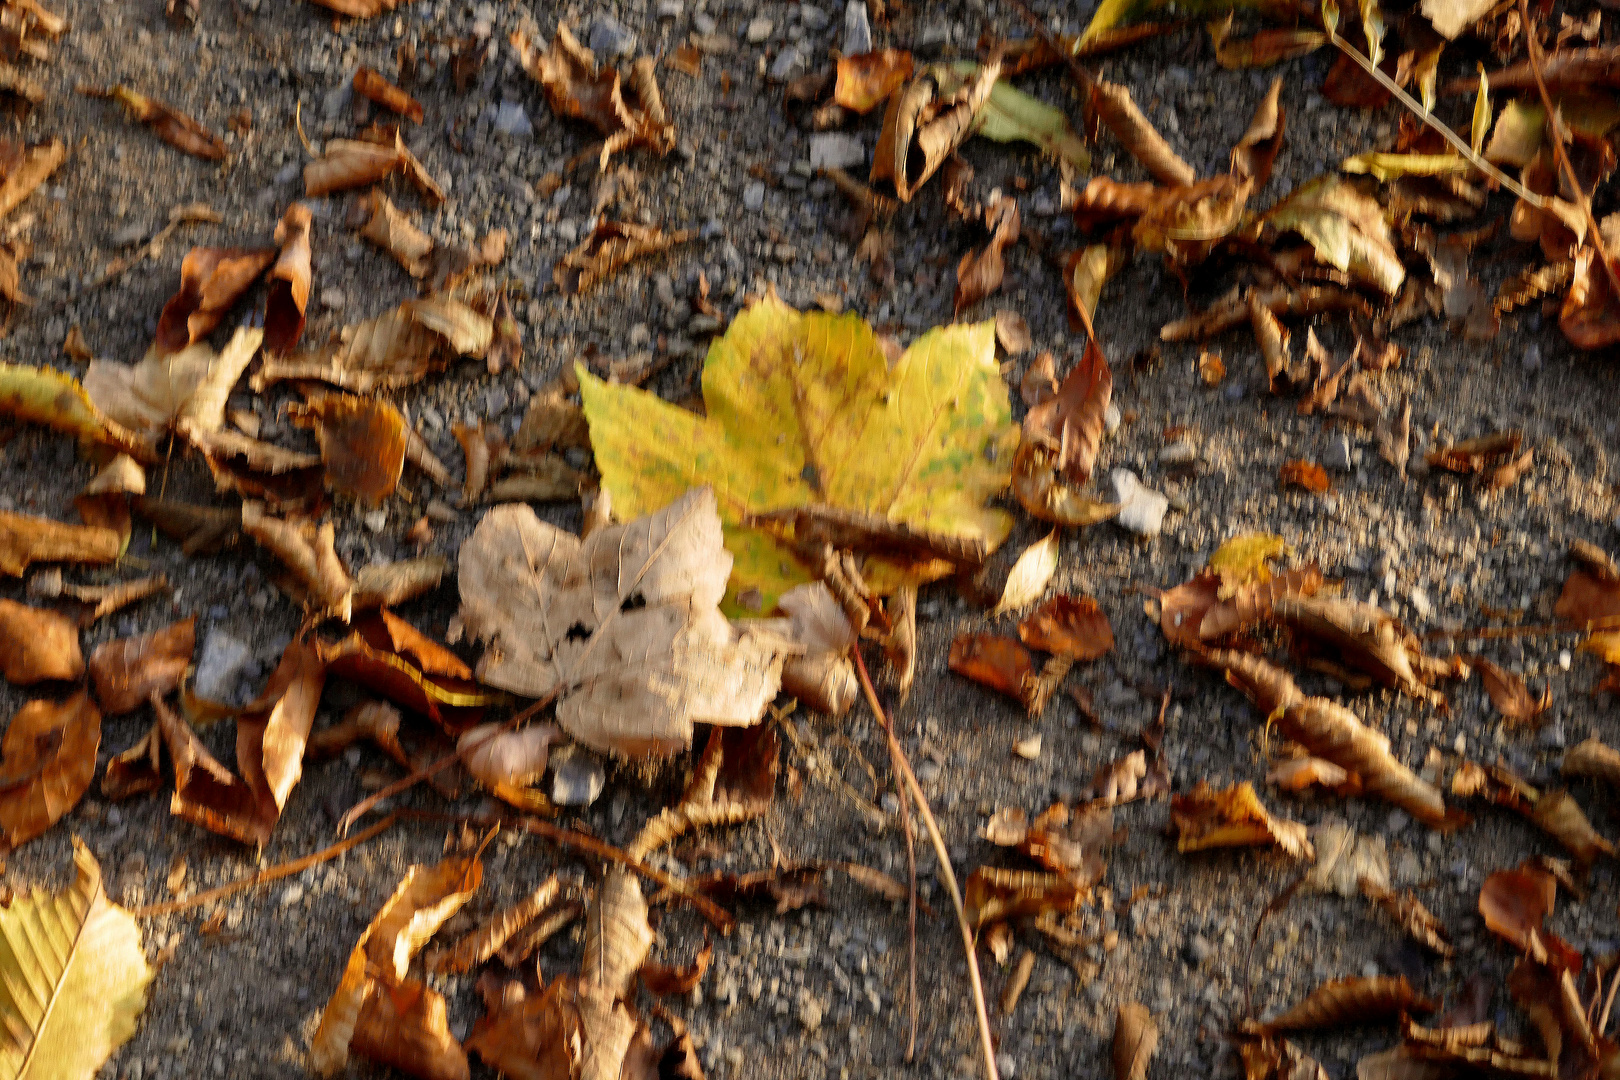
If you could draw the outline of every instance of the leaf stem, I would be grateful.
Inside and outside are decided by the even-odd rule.
[[[928,831],[940,864],[940,870],[951,896],[963,942],[988,1080],[999,1080],[984,991],[977,962],[974,934],[968,920],[962,894],[952,867],[949,851],[936,820],[895,735],[891,721],[878,699],[865,663],[858,648],[851,650],[862,687],[868,702],[883,728],[894,760]]]

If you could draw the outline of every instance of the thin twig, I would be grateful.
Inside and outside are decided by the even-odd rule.
[[[1601,1037],[1605,1032],[1615,997],[1616,989],[1620,987],[1620,969],[1616,969],[1615,977],[1611,982],[1604,1006],[1595,1029],[1596,1033]]]
[[[963,940],[987,1076],[991,1080],[999,1079],[984,992],[977,961],[974,933],[969,923],[961,891],[951,864],[949,851],[936,820],[895,735],[889,718],[879,702],[863,658],[857,648],[853,654],[863,690],[891,745],[891,752],[915,804],[927,828],[957,915],[959,927]]]
[[[1524,25],[1529,63],[1546,113],[1556,158],[1567,183],[1575,194],[1575,199],[1586,219],[1588,234],[1603,265],[1610,284],[1612,296],[1620,300],[1620,276],[1611,260],[1592,210],[1590,201],[1569,159],[1562,135],[1562,122],[1556,110],[1544,78],[1541,48],[1536,35],[1536,25],[1531,20],[1527,0],[1520,0],[1520,14]]]
[[[151,917],[170,914],[213,902],[241,891],[295,874],[336,857],[388,830],[399,820],[399,814],[392,814],[353,836],[314,853],[258,871],[249,876],[184,899],[143,906],[130,912],[137,917]]]
[[[351,807],[339,822],[338,831],[341,836],[362,816],[383,800],[407,789],[463,759],[489,741],[512,730],[519,724],[531,717],[558,697],[560,686],[510,718],[496,729],[405,777],[388,785]]]
[[[1436,116],[1411,96],[1367,57],[1337,33],[1337,5],[1324,3],[1323,8],[1323,24],[1329,40],[1418,117],[1438,133],[1466,160],[1523,200],[1539,209],[1551,209],[1549,202],[1545,197],[1530,191],[1489,162]]]

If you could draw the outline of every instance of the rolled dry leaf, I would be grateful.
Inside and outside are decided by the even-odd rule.
[[[402,171],[420,191],[434,203],[443,203],[445,196],[443,190],[395,132],[391,143],[381,143],[365,140],[333,139],[326,144],[322,157],[306,164],[304,174],[307,196],[314,197],[377,183],[396,171]]]
[[[0,675],[13,684],[21,686],[52,680],[70,681],[79,679],[84,673],[85,665],[79,642],[79,629],[76,623],[53,611],[35,608],[6,599],[0,599]]]
[[[994,56],[951,96],[939,98],[939,86],[931,75],[920,76],[889,98],[870,176],[871,183],[890,180],[901,202],[909,202],[912,196],[971,134],[974,122],[1000,76],[1000,56]]]
[[[356,71],[353,81],[354,92],[371,101],[403,116],[415,123],[421,123],[424,118],[423,106],[408,93],[388,80],[372,68],[362,65]]]
[[[1442,794],[1390,754],[1388,738],[1363,724],[1351,711],[1326,698],[1308,698],[1286,708],[1276,720],[1280,733],[1305,747],[1312,755],[1324,758],[1361,777],[1367,793],[1393,803],[1432,827],[1453,828],[1461,821],[1447,811]]]
[[[358,611],[387,607],[392,608],[423,595],[436,588],[449,568],[449,560],[442,556],[431,555],[385,563],[370,563],[355,576],[353,607]]]
[[[48,143],[28,147],[21,162],[7,172],[3,183],[0,183],[0,220],[8,215],[37,188],[60,166],[67,156],[66,145],[59,139],[53,139]]]
[[[1261,1034],[1321,1029],[1363,1024],[1388,1022],[1406,1014],[1425,1014],[1435,1011],[1436,1004],[1418,995],[1405,976],[1346,977],[1325,982],[1298,1004],[1270,1021],[1260,1022],[1248,1020],[1243,1023],[1244,1031]]]
[[[434,240],[418,228],[407,214],[401,211],[379,190],[374,190],[362,198],[360,206],[370,214],[360,231],[362,236],[387,251],[415,278],[422,278],[430,268],[429,258],[435,247]]]
[[[288,208],[275,230],[274,239],[281,249],[279,255],[269,274],[269,290],[266,301],[263,349],[271,355],[289,353],[302,335],[312,279],[312,252],[310,240],[312,213],[304,204],[296,203]]]
[[[156,336],[158,350],[165,353],[177,351],[206,337],[223,319],[230,308],[276,258],[275,249],[193,248],[182,261],[180,290],[165,305],[159,319]]]
[[[1112,1046],[1113,1069],[1116,1080],[1145,1080],[1149,1063],[1159,1042],[1159,1030],[1149,1010],[1139,1003],[1132,1002],[1118,1007]]]
[[[675,967],[648,962],[643,964],[638,974],[641,981],[651,993],[661,996],[682,995],[691,993],[697,986],[711,964],[714,950],[712,942],[705,940],[704,946],[697,952],[692,963],[685,967]]]
[[[1171,187],[1191,186],[1196,180],[1196,171],[1179,157],[1135,104],[1128,88],[1102,80],[1094,80],[1088,103],[1099,119],[1131,154],[1161,183]]]
[[[195,643],[195,616],[151,633],[109,641],[98,647],[90,657],[88,671],[104,714],[115,716],[130,712],[144,704],[152,693],[164,695],[178,687],[192,659]]]
[[[130,116],[137,121],[149,127],[159,138],[185,153],[208,160],[223,160],[228,152],[224,143],[196,120],[155,99],[120,85],[104,91],[80,90],[92,96],[110,97],[124,105]]]
[[[983,249],[966,253],[959,262],[953,308],[957,314],[1000,289],[1004,276],[1004,251],[1018,240],[1021,232],[1021,217],[1016,201],[1007,196],[985,209],[985,223],[992,233],[990,241]]]
[[[525,928],[551,906],[561,893],[562,883],[554,873],[530,894],[516,904],[498,911],[480,926],[466,935],[449,951],[430,958],[429,969],[438,972],[465,973],[483,963],[500,951],[514,935]]]
[[[1218,792],[1201,780],[1191,793],[1171,799],[1171,823],[1178,836],[1178,851],[1187,852],[1219,847],[1275,845],[1294,858],[1314,860],[1314,851],[1303,824],[1276,818],[1261,804],[1251,783],[1245,782]]]
[[[1264,187],[1270,178],[1274,162],[1282,146],[1285,124],[1285,112],[1280,105],[1281,77],[1277,77],[1272,82],[1266,96],[1257,107],[1248,127],[1235,145],[1231,153],[1231,168],[1234,175],[1240,178],[1253,177],[1256,189]]]
[[[266,514],[262,503],[245,501],[242,507],[242,528],[281,561],[319,604],[321,610],[348,621],[351,612],[353,584],[335,550],[335,527],[329,520],[318,527],[305,523],[302,527]]]
[[[1594,735],[1567,752],[1562,762],[1562,771],[1565,776],[1582,776],[1596,778],[1620,790],[1620,752],[1608,746]]]

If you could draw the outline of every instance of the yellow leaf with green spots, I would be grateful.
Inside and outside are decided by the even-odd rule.
[[[583,404],[598,468],[616,515],[626,520],[656,512],[695,486],[713,485],[734,564],[725,605],[730,614],[770,612],[781,592],[811,579],[810,571],[777,538],[743,524],[752,515],[818,504],[875,514],[922,530],[1000,544],[1011,530],[1012,516],[985,503],[1008,486],[1019,432],[1011,422],[1008,393],[995,358],[993,322],[938,327],[915,341],[891,368],[871,327],[860,316],[797,312],[772,295],[742,312],[709,351],[701,381],[707,416],[699,416],[637,388],[605,383],[579,368]],[[890,592],[918,571],[873,559],[864,568],[870,585],[880,593]]]

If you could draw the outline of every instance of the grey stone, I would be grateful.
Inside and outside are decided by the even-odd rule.
[[[218,627],[211,629],[203,645],[192,686],[198,696],[208,701],[235,705],[242,685],[245,671],[253,662],[252,650],[248,645]]]
[[[761,181],[753,181],[746,186],[743,193],[743,205],[746,210],[756,213],[762,209],[765,195],[765,184]]]
[[[342,311],[346,305],[346,297],[342,290],[334,286],[322,290],[320,299],[323,306],[328,310],[336,312]]]
[[[1197,448],[1188,440],[1179,440],[1162,448],[1158,453],[1157,458],[1160,464],[1173,466],[1189,464],[1197,460],[1198,455]]]
[[[1351,472],[1353,465],[1348,437],[1341,433],[1335,433],[1329,437],[1329,441],[1323,456],[1323,464],[1328,468],[1343,472]]]
[[[929,784],[938,779],[942,769],[939,763],[931,759],[926,759],[917,766],[915,771],[919,783]]]
[[[706,36],[714,34],[718,27],[716,20],[705,12],[694,13],[692,21],[694,29],[698,34]]]
[[[523,106],[517,102],[503,100],[498,107],[493,126],[495,131],[505,136],[517,138],[532,138],[534,133],[532,124]]]
[[[683,14],[684,6],[681,0],[660,0],[656,9],[657,14],[660,19],[677,19]]]
[[[831,17],[827,11],[813,4],[801,3],[798,9],[800,21],[807,29],[818,32],[826,28],[831,22]]]
[[[599,58],[629,55],[635,51],[637,43],[637,35],[617,19],[609,15],[601,15],[592,23],[588,36],[588,46]]]
[[[1562,749],[1566,744],[1566,736],[1562,721],[1554,721],[1543,728],[1539,736],[1539,742],[1544,746],[1555,749]]]
[[[851,56],[867,53],[873,51],[873,42],[866,3],[862,0],[852,0],[845,9],[843,48],[844,55]]]
[[[1000,1076],[1006,1080],[1013,1080],[1017,1073],[1017,1062],[1011,1055],[1003,1051],[996,1054],[996,1066]]]
[[[810,139],[810,164],[813,169],[832,168],[849,169],[864,165],[866,158],[865,148],[857,136],[840,132],[826,132],[812,135]]]
[[[945,22],[936,22],[923,27],[916,36],[913,42],[913,51],[921,55],[935,55],[942,51],[950,42],[950,28]]]
[[[1120,525],[1141,535],[1150,537],[1157,536],[1162,529],[1163,520],[1170,504],[1166,496],[1143,485],[1134,473],[1125,469],[1115,469],[1112,474],[1117,499],[1122,505],[1121,512],[1116,519]]]
[[[1110,434],[1115,433],[1119,427],[1122,419],[1120,411],[1115,403],[1110,402],[1105,410],[1104,417],[1105,429]]]
[[[140,224],[131,224],[117,231],[113,236],[111,242],[114,247],[126,247],[135,245],[145,240],[149,232],[147,226]]]
[[[1196,934],[1186,943],[1185,954],[1188,962],[1194,966],[1200,965],[1212,955],[1214,949],[1211,943],[1201,935]]]
[[[1531,342],[1526,348],[1522,356],[1522,366],[1526,372],[1537,372],[1542,367],[1543,359],[1542,351],[1539,343]]]
[[[328,121],[336,121],[341,118],[350,105],[353,96],[352,81],[346,78],[341,84],[324,94],[322,110],[324,119]]]
[[[552,774],[552,801],[563,806],[589,806],[601,793],[605,784],[605,769],[595,757],[577,745],[569,745],[551,754],[550,759]]]
[[[804,56],[796,46],[785,49],[779,53],[770,70],[770,78],[778,82],[785,82],[801,73],[805,67]]]
[[[272,180],[278,185],[286,185],[292,183],[301,176],[302,166],[296,162],[289,162],[276,172]]]
[[[746,40],[751,43],[758,44],[765,42],[771,35],[775,24],[771,19],[760,15],[749,22],[745,31]]]

